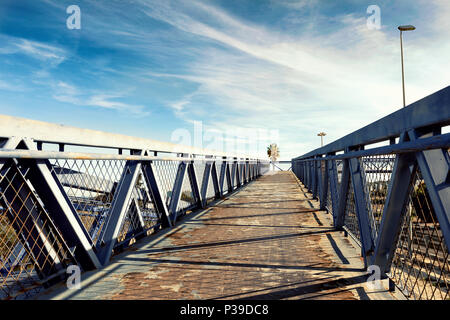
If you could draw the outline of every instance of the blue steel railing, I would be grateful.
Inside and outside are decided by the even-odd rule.
[[[352,237],[360,247],[366,268],[370,265],[378,266],[382,275],[387,277],[409,299],[449,299],[450,275],[449,251],[450,245],[450,162],[449,158],[450,134],[443,134],[441,129],[450,125],[450,86],[439,91],[327,145],[292,160],[292,171],[320,203],[321,208],[332,214],[335,228],[343,230]],[[371,144],[385,142],[385,146],[369,148]]]
[[[161,142],[63,126],[0,115],[0,299],[26,298],[57,282],[64,280],[68,275],[66,271],[69,265],[77,265],[84,271],[102,267],[110,261],[111,256],[141,238],[152,234],[161,229],[173,227],[180,217],[191,211],[206,207],[210,202],[223,197],[265,173],[269,168],[269,161],[245,156],[211,151]],[[93,149],[98,153],[87,153]]]

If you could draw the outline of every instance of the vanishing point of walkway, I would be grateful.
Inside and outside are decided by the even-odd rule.
[[[279,172],[264,176],[209,208],[200,212],[189,214],[174,228],[142,240],[126,251],[114,257],[109,265],[102,269],[82,274],[81,289],[69,290],[62,284],[52,288],[36,298],[42,299],[246,299],[392,299],[391,295],[383,290],[376,292],[369,290],[366,281],[367,275],[363,268],[360,252],[341,232],[333,231],[331,215],[317,209],[318,204],[291,172]]]

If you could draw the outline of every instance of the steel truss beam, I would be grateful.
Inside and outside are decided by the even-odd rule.
[[[327,196],[330,191],[328,187],[329,175],[328,165],[328,161],[321,161],[321,166],[320,170],[321,176],[320,182],[321,180],[320,204],[321,210],[325,210],[327,205],[331,205],[327,203],[328,196],[327,198]],[[324,168],[323,172],[323,176],[322,173],[322,164]]]
[[[91,238],[85,229],[77,213],[65,192],[55,173],[51,169],[51,165],[48,160],[38,159],[25,159],[19,161],[30,168],[27,178],[36,191],[52,219],[58,227],[66,244],[72,250],[79,266],[86,270],[90,270],[101,266],[96,254],[96,250],[93,247]],[[30,150],[37,150],[33,142],[29,139],[23,138],[21,147]]]
[[[152,198],[152,200],[159,215],[159,218],[161,222],[161,225],[163,228],[172,226],[172,224],[167,206],[161,193],[161,187],[158,180],[156,179],[154,165],[152,162],[144,162],[142,169],[144,175],[144,179],[145,179],[150,189],[150,193]]]
[[[406,206],[408,197],[411,191],[412,185],[412,180],[416,171],[417,165],[415,154],[401,154],[395,159],[391,179],[388,187],[388,191],[384,207],[379,231],[376,243],[375,252],[371,263],[380,267],[381,274],[384,275],[389,272],[390,267],[395,250],[402,222],[402,218],[405,213]],[[402,133],[401,141],[405,141],[407,135]]]
[[[231,193],[233,190],[233,182],[232,175],[230,167],[230,163],[228,162],[227,161],[226,168],[226,177],[228,185],[228,193]]]
[[[221,188],[219,185],[219,179],[217,170],[216,161],[215,161],[211,163],[211,174],[214,190],[215,195],[215,199],[220,199],[221,195]]]
[[[335,221],[335,226],[339,231],[344,226],[345,216],[349,187],[350,175],[349,162],[347,159],[343,161],[343,169],[341,177],[341,184],[340,184],[338,200],[339,202],[338,209]]]
[[[207,192],[209,181],[212,171],[212,169],[214,162],[210,161],[212,162],[208,162],[205,164],[205,168],[202,180],[200,195],[201,199],[201,206],[202,208],[206,207],[207,199]]]
[[[450,110],[449,106],[450,96],[450,86],[446,87],[404,108],[402,108],[376,121],[333,142],[294,159],[292,160],[310,158],[314,156],[334,152],[338,152],[352,146],[368,145],[400,136],[400,134],[413,128],[418,128],[432,126],[445,126],[450,124]]]
[[[6,213],[21,243],[30,255],[33,261],[40,279],[43,279],[63,268],[61,262],[65,257],[58,255],[58,248],[53,247],[56,237],[64,247],[66,252],[71,256],[71,253],[54,224],[47,211],[36,196],[35,191],[27,179],[18,168],[14,160],[9,160],[4,167],[8,167],[7,173],[3,178],[0,187],[3,192],[0,202],[4,208],[7,208]],[[72,255],[72,263],[77,263]]]
[[[195,201],[195,206],[201,208],[202,206],[203,199],[201,196],[198,181],[195,170],[194,165],[194,161],[191,161],[188,165],[188,175],[191,188]]]
[[[222,197],[223,197],[224,193],[224,186],[225,180],[226,178],[228,182],[228,168],[227,170],[228,165],[226,159],[223,159],[222,163],[221,164],[219,182],[219,196]]]
[[[371,225],[369,218],[370,214],[368,211],[368,205],[367,200],[369,195],[366,194],[366,187],[365,185],[366,181],[364,172],[364,168],[358,158],[349,159],[349,167],[351,174],[351,178],[354,196],[355,206],[356,213],[359,227],[363,257],[365,262],[366,268],[374,251],[374,238]]]
[[[336,220],[337,216],[338,208],[339,204],[338,183],[338,176],[336,164],[336,161],[330,160],[328,161],[329,165],[329,167],[328,165],[329,171],[328,176],[330,180],[331,195],[332,205],[333,216],[333,220]]]
[[[416,155],[420,171],[427,187],[428,194],[430,198],[434,210],[447,246],[450,253],[450,162],[448,150],[438,149],[416,152]],[[426,137],[436,135],[431,129],[426,130],[411,130],[408,132],[410,139],[414,141],[422,139]]]
[[[232,163],[231,174],[231,191],[233,191],[235,187],[236,186],[237,186],[237,168],[238,164],[236,160],[235,159]],[[235,183],[236,180],[236,184]]]
[[[182,188],[185,174],[187,170],[187,165],[183,160],[178,166],[176,178],[173,186],[172,193],[169,204],[169,213],[171,217],[172,223],[173,224],[175,224],[177,217],[177,209],[179,201],[181,197]]]
[[[130,206],[131,202],[132,192],[136,184],[138,176],[141,171],[142,163],[135,161],[127,161],[124,168],[123,172],[112,201],[110,211],[102,231],[100,240],[97,245],[98,254],[100,262],[104,265],[108,263],[112,254],[114,247],[117,242],[117,238]],[[144,150],[139,152],[143,154]],[[134,212],[133,210],[129,212]]]

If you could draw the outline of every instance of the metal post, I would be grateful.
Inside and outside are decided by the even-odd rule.
[[[339,231],[344,225],[345,217],[345,213],[347,201],[347,197],[348,193],[350,176],[349,163],[348,159],[343,159],[343,167],[342,171],[340,188],[339,193],[339,203],[338,210],[335,222],[335,226]]]
[[[404,73],[404,69],[403,52],[402,34],[402,32],[404,31],[400,30],[400,35],[401,53],[401,59],[402,77],[402,81],[403,103],[403,107],[407,106],[406,105],[405,98],[405,90]]]
[[[166,227],[171,227],[172,225],[170,218],[168,209],[166,203],[163,198],[161,192],[161,188],[157,179],[156,179],[154,167],[153,163],[149,162],[147,163],[143,163],[143,169],[144,177],[150,189],[153,202],[160,216],[161,223],[163,228]]]
[[[395,246],[401,226],[402,217],[405,213],[405,208],[411,187],[411,181],[416,169],[416,162],[414,154],[400,154],[395,160],[392,174],[384,207],[378,236],[375,249],[375,253],[373,257],[372,264],[380,267],[380,272],[384,275],[389,272],[390,265],[393,257],[396,246]]]
[[[359,159],[357,158],[351,158],[349,161],[349,165],[352,178],[351,180],[354,193],[356,213],[359,227],[363,256],[366,268],[374,251],[374,240],[371,225],[369,218],[368,206],[366,202],[368,198],[365,193],[366,187],[365,189],[364,169]]]
[[[141,163],[136,161],[127,161],[121,178],[117,190],[114,195],[107,221],[105,222],[105,226],[102,230],[101,241],[98,242],[97,247],[99,259],[102,265],[104,265],[108,263],[118,236],[122,222],[125,218],[128,210],[133,189],[135,187],[138,176],[141,169]]]
[[[429,196],[443,235],[448,249],[450,252],[450,158],[447,150],[438,149],[429,150],[416,152],[416,156],[421,173],[426,185]],[[411,140],[416,140],[435,134],[432,132],[421,132],[417,130],[412,130],[408,132]]]
[[[177,217],[177,209],[180,198],[185,174],[186,173],[187,165],[183,160],[179,165],[178,167],[177,174],[172,191],[172,195],[170,199],[169,208],[169,213],[171,217],[172,221],[172,224],[175,224]]]

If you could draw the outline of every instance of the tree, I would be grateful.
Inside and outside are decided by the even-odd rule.
[[[279,156],[279,151],[278,147],[276,143],[271,143],[267,148],[267,152],[268,156],[272,162],[275,162]]]

